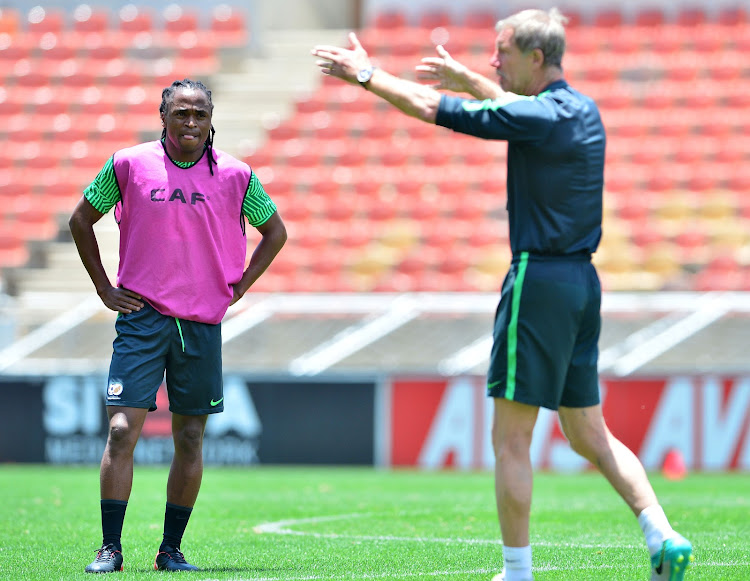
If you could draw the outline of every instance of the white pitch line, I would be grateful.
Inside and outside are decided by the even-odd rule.
[[[474,569],[472,570],[448,571],[416,572],[395,572],[371,574],[366,573],[358,574],[353,574],[347,577],[342,577],[338,574],[336,577],[324,576],[310,576],[290,578],[288,577],[272,577],[252,578],[252,581],[309,581],[341,579],[362,580],[373,579],[396,578],[427,577],[437,577],[475,575],[487,575],[500,572],[494,569]],[[245,581],[251,581],[250,579]]]
[[[372,574],[367,573],[355,574],[345,577],[338,575],[334,576],[320,575],[293,577],[252,577],[235,579],[235,581],[330,581],[346,579],[354,581],[361,580],[392,578],[435,577],[445,577],[475,575],[489,575],[497,573],[499,569],[468,569],[468,570],[412,572],[392,572]],[[568,567],[560,566],[534,566],[534,572],[546,572],[620,570],[628,570],[632,568],[631,564],[624,563],[619,565],[605,564],[598,565],[591,567],[582,567],[574,564]],[[726,562],[710,562],[700,561],[690,565],[690,570],[696,569],[721,568],[743,566],[748,566],[748,563]]]
[[[276,534],[281,535],[304,536],[319,538],[349,540],[359,540],[381,542],[406,542],[452,544],[485,545],[495,545],[502,546],[502,542],[498,539],[469,539],[457,537],[407,537],[392,535],[366,535],[331,533],[321,533],[295,530],[289,527],[297,525],[314,524],[339,520],[349,520],[371,516],[371,513],[354,513],[350,514],[334,515],[284,520],[260,524],[253,527],[253,531],[259,534]],[[635,549],[642,548],[641,544],[626,544],[610,545],[552,542],[541,541],[532,543],[536,546],[557,547],[598,548],[616,548]]]
[[[498,540],[449,538],[403,537],[384,535],[347,535],[332,533],[315,533],[295,530],[288,528],[295,525],[312,524],[372,516],[372,513],[352,513],[348,514],[333,515],[283,520],[260,524],[252,528],[255,532],[261,534],[273,534],[306,536],[335,539],[410,542],[437,542],[445,544],[457,543],[502,545]],[[495,569],[469,569],[467,570],[446,571],[369,573],[353,574],[347,577],[322,575],[297,577],[266,577],[241,579],[236,581],[329,581],[345,579],[358,580],[423,577],[445,577],[475,575],[487,575],[497,573]],[[589,545],[573,543],[532,542],[533,546],[582,548],[587,549],[630,549],[642,551],[644,547],[642,543],[621,545],[603,544]],[[691,565],[691,569],[718,568],[742,566],[748,566],[750,563],[726,563],[701,560]],[[575,566],[540,565],[534,567],[534,571],[547,572],[580,571],[583,567]],[[631,569],[631,564],[614,565],[603,564],[588,569],[607,570]]]

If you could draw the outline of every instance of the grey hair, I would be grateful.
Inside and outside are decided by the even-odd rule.
[[[540,49],[543,53],[545,66],[552,66],[561,68],[562,59],[566,45],[564,25],[569,21],[556,7],[547,11],[539,9],[529,9],[521,11],[497,22],[495,28],[497,32],[511,28],[514,32],[513,40],[523,54],[535,49]]]

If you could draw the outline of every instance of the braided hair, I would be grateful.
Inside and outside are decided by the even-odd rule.
[[[213,110],[212,95],[211,91],[200,81],[196,81],[189,79],[175,80],[171,85],[162,91],[162,100],[159,110],[161,114],[167,114],[168,105],[172,102],[176,89],[183,88],[203,91],[207,95],[211,111]],[[213,165],[217,163],[213,153],[213,138],[216,130],[211,124],[210,133],[206,140],[205,144],[208,154],[208,161],[210,173],[213,177]],[[163,141],[166,137],[166,129],[164,127],[161,138]]]

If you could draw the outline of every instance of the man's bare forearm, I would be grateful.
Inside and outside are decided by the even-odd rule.
[[[473,71],[466,69],[464,82],[465,92],[469,94],[476,99],[480,100],[491,99],[495,99],[501,96],[505,93],[501,87],[496,82],[491,79]]]
[[[381,69],[375,71],[367,86],[369,91],[393,105],[406,114],[429,123],[435,123],[441,96],[439,92],[431,88],[409,80],[398,78]]]

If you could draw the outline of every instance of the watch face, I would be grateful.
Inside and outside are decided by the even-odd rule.
[[[372,76],[373,72],[373,67],[369,67],[364,69],[359,70],[357,74],[357,79],[360,83],[364,83],[370,80]]]

